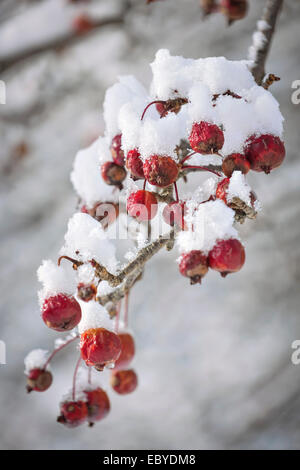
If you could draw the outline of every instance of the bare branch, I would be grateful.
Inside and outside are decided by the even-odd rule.
[[[75,30],[66,31],[64,35],[52,38],[48,41],[43,43],[38,43],[27,49],[20,50],[15,52],[10,56],[0,59],[0,73],[2,73],[11,67],[22,61],[30,58],[42,53],[53,50],[58,50],[71,45],[94,33],[100,28],[107,26],[123,24],[124,18],[124,14],[116,16],[108,17],[104,19],[94,20],[92,28],[83,34],[78,34]]]
[[[113,291],[108,294],[100,296],[96,299],[101,305],[105,306],[108,302],[113,302],[111,303],[115,304],[121,300],[130,290],[137,281],[141,279],[142,273],[143,272],[142,268],[135,270],[131,275],[127,277],[124,283]],[[111,317],[115,315],[111,313]]]
[[[265,73],[265,64],[270,48],[276,25],[276,22],[283,4],[283,0],[267,0],[266,3],[261,20],[257,23],[257,29],[253,36],[253,43],[249,50],[249,59],[254,61],[251,67],[251,71],[256,81],[260,86],[262,84]]]

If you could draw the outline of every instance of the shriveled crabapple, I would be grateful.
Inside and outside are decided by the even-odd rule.
[[[81,335],[80,344],[81,356],[88,366],[94,366],[97,370],[102,371],[105,366],[112,364],[117,360],[121,352],[121,342],[117,334],[104,328],[95,328],[84,331]]]
[[[140,153],[137,149],[133,149],[128,152],[126,160],[126,168],[130,171],[131,177],[135,180],[140,179],[144,179],[143,162],[140,157]]]
[[[122,149],[122,134],[117,134],[112,140],[110,148],[113,160],[115,163],[121,166],[124,166],[125,162],[124,152]]]
[[[248,173],[250,169],[250,163],[245,156],[245,155],[238,153],[234,153],[225,157],[222,163],[222,170],[225,175],[229,178],[230,178],[233,172],[236,171],[240,171],[244,174]]]
[[[192,148],[195,152],[203,154],[218,153],[222,148],[224,144],[224,135],[222,130],[217,125],[204,121],[199,122],[201,123],[194,123],[189,137],[189,142]]]
[[[236,272],[240,270],[244,264],[245,260],[245,251],[243,246],[239,240],[235,239],[230,239],[226,240],[220,240],[209,253],[208,259],[210,268],[219,272],[224,278],[227,274]]]
[[[103,163],[101,167],[101,174],[104,181],[109,185],[117,186],[121,190],[123,186],[122,183],[126,177],[126,171],[123,166],[117,165],[117,164],[113,162],[108,161],[104,163]]]
[[[118,335],[121,342],[121,353],[115,364],[114,370],[120,370],[125,368],[129,365],[133,358],[135,353],[135,344],[132,335],[126,332],[119,332]]]
[[[97,291],[97,287],[93,284],[89,284],[79,283],[77,287],[77,294],[79,299],[83,301],[88,302],[91,300],[96,298]]]
[[[72,428],[78,426],[82,424],[87,420],[88,414],[88,409],[87,405],[84,401],[80,400],[73,400],[71,401],[66,401],[61,404],[60,410],[60,414],[57,419],[57,423],[58,422]]]
[[[31,370],[30,370],[28,374],[27,375],[27,384],[26,389],[29,394],[32,391],[36,391],[41,392],[45,391],[51,386],[53,379],[51,372],[47,370],[39,368],[35,368]]]
[[[161,155],[151,155],[144,163],[143,168],[145,177],[148,182],[152,185],[160,187],[165,187],[170,185],[176,181],[178,176],[179,171],[179,167],[177,163],[169,156]]]
[[[176,202],[176,201],[168,204],[164,207],[163,214],[162,214],[165,222],[171,226],[175,226],[174,225],[178,226],[181,230],[185,230],[187,227],[184,217],[186,214],[186,202],[184,201],[180,201]]]
[[[139,190],[130,194],[127,200],[127,211],[129,215],[135,218],[140,222],[150,220],[155,217],[158,208],[157,199],[154,193],[144,190]]]
[[[208,257],[200,250],[193,250],[182,255],[179,266],[179,270],[182,275],[190,278],[190,283],[192,284],[201,283],[202,277],[207,273],[208,269]]]
[[[246,157],[249,160],[252,170],[259,172],[264,171],[267,175],[272,170],[280,166],[284,159],[285,155],[285,148],[284,144],[280,138],[276,136],[268,134],[262,134],[264,135],[256,136],[254,135],[250,137],[244,149]]]
[[[42,318],[45,323],[48,327],[57,331],[67,331],[72,329],[77,326],[81,319],[81,308],[78,302],[73,296],[69,296],[62,293],[48,297],[44,301],[42,307]]]
[[[220,7],[219,7],[221,12],[227,17],[229,25],[233,23],[234,21],[243,19],[246,15],[248,8],[248,1],[246,0],[221,0]]]
[[[96,389],[86,390],[84,392],[86,396],[86,404],[88,411],[88,415],[87,419],[90,426],[106,417],[110,410],[110,402],[107,394],[102,388],[98,387]]]
[[[137,376],[134,370],[130,369],[131,370],[119,370],[115,372],[112,372],[111,379],[111,385],[115,392],[119,394],[123,395],[131,393],[136,389],[138,382]]]

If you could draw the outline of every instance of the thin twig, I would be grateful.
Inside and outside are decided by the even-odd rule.
[[[257,29],[253,36],[253,43],[249,50],[249,56],[250,60],[253,60],[253,64],[250,68],[256,82],[260,85],[262,84],[265,73],[265,64],[270,48],[276,25],[276,22],[283,4],[283,0],[267,0],[266,3],[261,20],[257,23]]]

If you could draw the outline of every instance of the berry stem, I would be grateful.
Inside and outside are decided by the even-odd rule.
[[[198,152],[192,152],[192,153],[188,155],[185,157],[184,158],[181,162],[181,164],[182,164],[192,156],[196,154]]]
[[[145,178],[143,185],[143,190],[145,191],[147,181]]]
[[[122,301],[120,300],[117,305],[117,309],[115,325],[115,330],[117,334],[119,331],[120,314],[121,309]]]
[[[165,104],[166,102],[167,101],[159,100],[155,100],[157,101],[153,101],[148,104],[144,110],[142,115],[141,117],[141,121],[142,121],[146,112],[148,108],[154,104]]]
[[[208,167],[198,166],[184,165],[183,167],[182,165],[182,170],[191,169],[197,169],[207,171],[212,173],[218,176],[219,178],[221,175],[221,174],[214,170],[207,168]]]
[[[128,291],[125,295],[125,299],[124,314],[124,325],[126,329],[128,326],[128,322],[129,306],[129,293]]]
[[[53,358],[56,354],[57,353],[69,344],[74,341],[74,340],[79,338],[79,335],[77,335],[75,336],[64,343],[60,346],[54,349],[46,361],[42,369],[45,370],[48,365]]]
[[[176,202],[180,201],[179,200],[179,198],[178,191],[177,184],[178,183],[174,182],[174,186],[176,197]]]
[[[80,363],[82,359],[81,355],[80,354],[79,358],[76,363],[74,372],[73,377],[72,395],[72,400],[75,401],[76,393],[76,379]]]
[[[92,369],[90,365],[88,368],[88,384],[91,385],[92,381]]]
[[[73,263],[73,266],[76,266],[76,269],[84,263],[68,256],[64,255],[63,255],[59,257],[57,262],[59,267],[61,263],[62,258],[63,259],[65,259]]]

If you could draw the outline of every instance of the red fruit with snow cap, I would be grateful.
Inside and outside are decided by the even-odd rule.
[[[131,177],[135,180],[140,179],[144,179],[143,162],[140,157],[140,154],[137,149],[135,149],[128,152],[126,162],[126,168],[130,171]]]
[[[45,391],[51,386],[53,379],[51,372],[43,369],[37,368],[31,369],[27,376],[27,384],[26,389],[28,393],[32,391],[36,391],[41,392]]]
[[[117,334],[104,328],[94,328],[85,331],[81,334],[80,343],[81,356],[88,366],[93,366],[98,370],[103,370],[105,366],[112,364],[119,358],[121,351],[121,342]]]
[[[203,154],[217,153],[223,147],[224,143],[224,136],[223,132],[217,125],[203,121],[199,123],[194,123],[189,137],[189,141],[192,149],[196,152]]]
[[[207,273],[208,269],[208,259],[206,255],[202,251],[198,250],[193,250],[189,252],[182,255],[181,260],[179,266],[179,270],[182,275],[190,278],[191,284],[201,283],[202,277]]]
[[[209,253],[209,267],[219,272],[224,278],[227,274],[236,272],[240,270],[244,264],[245,260],[245,251],[243,246],[238,239],[229,239],[227,240],[220,240]]]
[[[44,301],[42,308],[42,316],[43,320],[48,327],[57,331],[68,331],[72,329],[77,326],[81,319],[81,308],[79,304],[76,299],[72,296],[68,296],[61,293],[56,295],[48,297]]]
[[[179,168],[176,162],[172,158],[168,156],[157,155],[153,155],[147,159],[143,165],[144,175],[147,181],[151,184],[155,186],[161,187],[165,187],[170,185],[176,181],[179,173]]]
[[[237,153],[235,153],[228,155],[223,161],[222,166],[222,170],[225,175],[229,178],[231,177],[233,172],[235,171],[239,171],[243,173],[243,174],[247,174],[249,172],[250,168],[250,162],[246,159],[245,155]]]
[[[132,369],[130,370],[123,370],[117,371],[112,373],[111,380],[111,385],[112,387],[117,393],[122,395],[131,393],[136,389],[138,382],[136,373]]]
[[[272,170],[280,166],[284,159],[285,155],[285,149],[284,144],[279,137],[267,134],[262,135],[250,137],[246,145],[245,152],[246,158],[249,160],[252,170],[259,172],[264,171],[267,175]]]
[[[86,421],[88,414],[88,409],[86,403],[82,401],[78,400],[79,401],[66,401],[62,403],[60,410],[60,416],[58,416],[57,421],[58,422],[72,428],[78,426],[82,424]]]
[[[114,371],[117,370],[125,369],[129,365],[133,358],[135,353],[135,345],[134,340],[131,334],[125,332],[117,334],[119,336],[121,343],[121,353],[118,359],[115,363]]]
[[[125,162],[124,152],[122,149],[122,134],[117,134],[112,140],[111,146],[110,148],[113,160],[117,165],[124,166]]]
[[[154,218],[157,212],[157,200],[155,194],[149,191],[143,190],[139,190],[130,194],[127,200],[127,210],[129,215],[137,219],[139,222],[151,220],[153,218]]]
[[[110,402],[107,394],[102,388],[98,387],[98,388],[91,390],[87,390],[84,392],[86,396],[86,403],[88,411],[88,420],[90,425],[97,421],[99,421],[106,417],[110,410]]]

